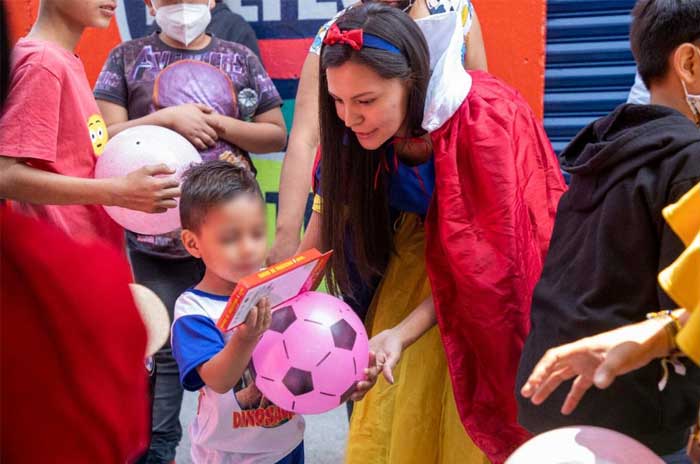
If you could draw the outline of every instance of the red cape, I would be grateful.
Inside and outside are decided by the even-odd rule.
[[[552,229],[559,198],[566,189],[556,157],[540,123],[522,97],[515,91],[487,73],[474,71],[471,91],[455,115],[432,134],[437,183],[433,201],[426,220],[427,243],[426,258],[438,322],[446,352],[459,414],[469,435],[494,463],[503,462],[514,449],[528,439],[528,433],[518,425],[515,395],[515,377],[522,348],[529,329],[532,292],[541,272]]]
[[[103,243],[78,244],[57,228],[0,208],[0,316],[1,400],[0,462],[61,463],[130,463],[148,446],[150,421],[147,378],[144,363],[146,332],[128,287],[131,276],[124,254]]]

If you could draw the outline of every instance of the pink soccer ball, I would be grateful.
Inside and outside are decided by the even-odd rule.
[[[165,164],[176,170],[175,176],[179,178],[188,167],[195,163],[201,163],[202,159],[194,146],[186,139],[176,132],[159,126],[143,125],[124,130],[109,141],[97,161],[95,169],[95,178],[121,177],[147,165]],[[152,214],[114,206],[104,206],[106,211],[112,219],[127,230],[146,235],[159,235],[174,231],[180,227],[179,208],[173,208],[164,213]]]
[[[551,464],[663,464],[662,460],[648,448],[634,439],[628,436],[613,430],[591,426],[571,426],[557,429],[535,436],[515,451],[507,460],[505,464],[528,464],[532,463]]]
[[[285,410],[301,414],[318,414],[331,410],[345,402],[354,391],[357,382],[363,379],[369,360],[369,349],[368,338],[363,323],[347,304],[332,296],[317,292],[305,292],[273,311],[270,329],[264,333],[253,354],[251,365],[257,387],[274,404]]]

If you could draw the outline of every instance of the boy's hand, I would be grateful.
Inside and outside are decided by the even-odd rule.
[[[266,298],[262,298],[258,303],[249,313],[244,323],[238,327],[237,332],[241,338],[249,342],[257,342],[264,332],[269,328],[271,321],[271,310],[269,300]]]
[[[169,209],[177,206],[176,198],[180,196],[179,181],[173,177],[155,177],[172,175],[176,172],[165,164],[144,166],[123,177],[114,178],[115,186],[113,190],[114,198],[112,204],[134,210],[150,213],[162,213]]]
[[[168,107],[162,110],[166,126],[188,139],[197,149],[202,150],[215,146],[218,139],[218,135],[217,126],[212,117],[213,109],[205,105],[196,103]]]

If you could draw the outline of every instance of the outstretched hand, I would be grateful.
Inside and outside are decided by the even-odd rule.
[[[570,390],[561,409],[562,414],[568,415],[573,412],[588,389],[594,385],[602,390],[609,387],[616,377],[642,367],[656,358],[665,356],[671,348],[664,328],[665,320],[651,319],[580,340],[548,350],[536,366],[521,391],[522,396],[530,399],[535,406],[543,403],[563,382],[575,378]]]

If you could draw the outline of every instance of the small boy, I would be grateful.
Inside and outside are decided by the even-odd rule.
[[[683,244],[663,220],[662,209],[680,198],[700,180],[700,0],[640,0],[634,7],[630,41],[641,75],[651,94],[651,105],[623,105],[584,129],[561,155],[562,167],[572,175],[570,189],[561,199],[548,254],[541,278],[534,291],[531,313],[532,329],[523,351],[518,372],[518,390],[522,387],[537,362],[550,348],[601,332],[644,320],[648,312],[675,308],[675,304],[657,285],[657,275],[684,250]],[[665,390],[659,391],[659,382],[663,375],[662,364],[654,363],[620,378],[607,390],[590,390],[574,412],[559,410],[572,384],[565,382],[539,407],[519,395],[519,421],[534,434],[576,423],[611,428],[639,440],[669,462],[690,462],[681,456],[700,403],[700,369],[685,361],[686,375],[670,374]],[[575,381],[579,386],[590,385],[591,378],[578,377]]]
[[[162,32],[120,44],[111,52],[95,85],[94,94],[112,136],[134,125],[151,124],[166,127],[179,133],[197,147],[204,161],[219,159],[232,161],[244,160],[253,168],[248,152],[261,154],[282,150],[286,141],[286,128],[280,107],[283,102],[256,55],[243,45],[222,40],[205,32],[211,20],[211,9],[215,7],[214,0],[145,0],[145,4]],[[172,319],[176,297],[201,279],[201,263],[183,248],[178,230],[171,233],[155,236],[127,232],[128,253],[136,281],[150,288],[162,299]],[[153,432],[148,463],[166,464],[173,460],[182,433],[179,418],[183,392],[169,343],[155,355],[157,367],[155,400],[153,410]]]
[[[100,205],[113,205],[149,212],[161,212],[176,206],[175,197],[179,195],[178,182],[171,177],[154,177],[160,174],[173,174],[165,165],[142,168],[124,177],[109,179],[94,179],[94,166],[107,140],[106,128],[90,89],[82,62],[73,52],[85,28],[90,27],[106,28],[115,12],[116,2],[101,0],[41,0],[37,20],[28,36],[19,40],[12,53],[12,70],[9,94],[0,119],[0,199],[15,200],[17,209],[54,224],[79,241],[105,240],[123,251],[123,229],[110,219]]]
[[[247,169],[222,161],[210,161],[190,168],[183,183],[180,213],[183,230],[181,236],[185,247],[192,256],[202,259],[206,267],[204,277],[197,285],[183,293],[176,301],[171,343],[183,387],[191,391],[200,390],[198,412],[190,429],[192,459],[194,463],[300,464],[304,462],[303,442],[304,422],[302,417],[283,411],[267,402],[256,387],[247,369],[253,350],[263,332],[270,326],[270,304],[264,299],[252,310],[244,324],[231,332],[222,333],[216,325],[239,279],[258,271],[264,264],[266,253],[266,231],[265,206],[257,181]],[[247,420],[251,417],[263,420]]]

